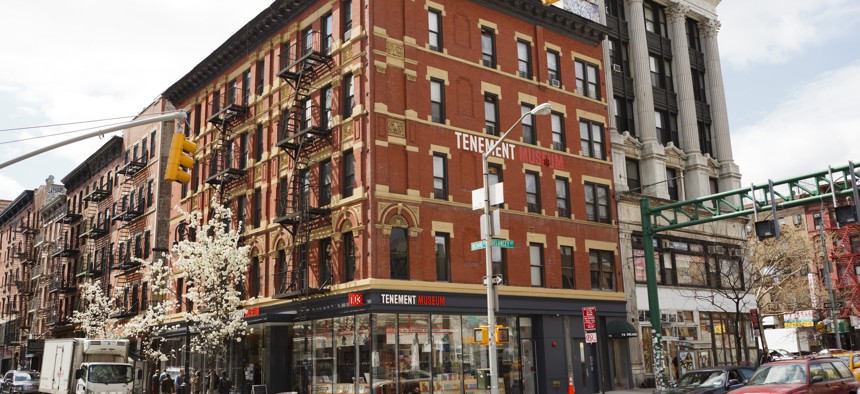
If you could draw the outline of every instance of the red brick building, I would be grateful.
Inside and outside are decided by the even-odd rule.
[[[248,367],[243,375],[233,370],[239,384],[267,384],[270,390],[307,392],[427,391],[463,392],[486,385],[487,349],[470,341],[472,329],[486,322],[484,251],[470,251],[470,244],[480,239],[479,212],[472,209],[472,191],[482,186],[480,152],[510,126],[514,130],[491,158],[491,183],[504,182],[500,238],[515,242],[515,248],[493,250],[494,274],[500,275],[498,324],[511,327],[511,341],[499,347],[501,392],[564,392],[570,372],[580,393],[630,386],[626,339],[625,299],[621,279],[611,162],[605,128],[607,113],[601,69],[603,26],[559,8],[545,7],[537,0],[342,1],[275,1],[163,94],[167,102],[190,113],[186,134],[199,145],[190,185],[173,187],[173,204],[207,213],[212,199],[231,205],[253,257],[245,287],[250,295],[260,297],[245,316],[255,329],[242,351],[231,355],[234,364]],[[601,346],[586,344],[581,308],[596,305]],[[549,116],[520,116],[543,102],[553,105]]]

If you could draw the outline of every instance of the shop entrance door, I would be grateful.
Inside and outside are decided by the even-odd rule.
[[[596,350],[596,346],[591,344],[585,343],[584,339],[572,338],[574,364],[573,365],[574,385],[578,394],[592,394],[598,391],[598,366]]]

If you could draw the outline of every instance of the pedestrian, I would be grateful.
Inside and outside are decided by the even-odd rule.
[[[155,369],[150,382],[150,394],[159,394],[159,381],[160,371],[159,369]]]
[[[184,392],[187,386],[185,379],[186,378],[184,369],[180,369],[179,373],[175,379],[174,382],[175,394],[188,394]]]
[[[210,369],[207,373],[206,378],[207,394],[213,394],[217,393],[219,381],[217,374],[214,369]]]
[[[227,374],[227,370],[222,370],[218,386],[218,394],[229,394],[232,389],[232,383]]]
[[[200,372],[199,370],[194,372],[190,379],[191,389],[191,394],[199,394],[200,382]]]
[[[762,365],[768,362],[769,362],[773,361],[772,357],[768,348],[766,347],[764,348],[763,348],[761,357],[759,361],[759,365]]]
[[[160,382],[161,390],[161,394],[174,394],[174,384],[173,380],[170,376],[170,374],[165,371],[162,379]]]

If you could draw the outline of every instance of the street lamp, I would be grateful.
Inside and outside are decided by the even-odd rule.
[[[484,216],[485,224],[482,236],[485,246],[487,299],[488,337],[490,373],[490,394],[498,394],[498,359],[495,326],[495,300],[496,284],[493,277],[492,256],[492,224],[490,212],[489,170],[488,157],[506,138],[511,131],[527,116],[551,114],[552,106],[548,103],[543,103],[525,113],[496,141],[482,153],[484,208]]]

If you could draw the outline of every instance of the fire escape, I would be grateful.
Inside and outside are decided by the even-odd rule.
[[[71,269],[72,265],[79,255],[79,239],[76,235],[77,224],[81,221],[83,215],[79,212],[79,208],[67,201],[67,207],[58,219],[61,224],[61,235],[57,237],[49,254],[50,261],[42,277],[47,283],[47,298],[46,307],[44,311],[46,324],[53,334],[70,325],[71,314],[68,295],[75,292],[75,283]]]
[[[250,91],[250,87],[246,86],[240,91],[238,85],[238,81],[234,80],[228,84],[225,97],[220,90],[216,91],[212,100],[209,104],[209,113],[213,114],[206,120],[217,128],[218,134],[213,143],[209,166],[208,176],[203,182],[220,188],[221,197],[228,190],[239,185],[246,175],[245,166],[242,162],[242,152],[235,152],[233,130],[244,122],[251,114],[251,109],[248,104]],[[237,96],[241,93],[241,97]]]
[[[149,154],[145,150],[139,151],[137,144],[125,152],[124,161],[117,171],[116,177],[123,176],[119,188],[110,221],[117,222],[115,231],[116,235],[114,247],[111,251],[109,244],[101,260],[102,264],[110,268],[113,276],[116,280],[114,289],[105,279],[104,288],[106,294],[113,294],[116,306],[119,312],[111,317],[116,318],[124,318],[136,315],[138,311],[137,306],[129,302],[129,293],[131,288],[138,288],[142,275],[139,271],[140,263],[133,258],[143,258],[141,238],[145,225],[144,216],[147,200],[146,167],[148,163]]]
[[[291,46],[287,52],[281,54],[281,70],[278,74],[289,86],[291,92],[279,128],[277,146],[285,152],[289,159],[283,161],[288,168],[289,178],[280,180],[277,217],[274,221],[284,227],[291,236],[292,242],[287,253],[289,259],[276,273],[276,298],[296,298],[325,292],[330,284],[330,276],[320,269],[313,270],[310,264],[310,243],[312,230],[330,222],[330,209],[315,206],[310,194],[313,180],[310,171],[310,159],[312,154],[331,144],[331,132],[329,115],[312,103],[313,83],[332,69],[333,58],[322,50],[319,32],[305,31],[299,42]]]
[[[36,263],[35,244],[35,238],[38,233],[38,229],[35,219],[28,218],[20,222],[16,229],[20,236],[20,242],[16,245],[16,249],[13,257],[17,260],[17,266],[14,277],[14,285],[20,298],[16,306],[18,309],[18,330],[29,331],[32,323],[27,308],[35,293],[34,288],[30,280],[30,273]],[[17,341],[21,339],[19,333]]]
[[[856,316],[860,316],[860,279],[858,279],[858,270],[860,266],[860,225],[855,223],[843,226],[832,233],[834,244],[829,256],[835,265],[838,276],[836,286],[840,290],[839,293],[844,294],[847,299],[846,307],[848,312]]]

